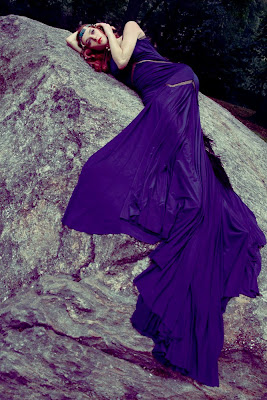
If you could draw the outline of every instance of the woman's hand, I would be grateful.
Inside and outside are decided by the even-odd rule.
[[[96,27],[101,26],[104,30],[105,33],[108,38],[111,36],[109,35],[113,35],[113,30],[115,30],[115,27],[110,25],[106,23],[95,23]]]

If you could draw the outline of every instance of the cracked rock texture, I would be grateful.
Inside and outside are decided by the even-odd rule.
[[[88,235],[74,231],[62,226],[61,219],[82,167],[89,157],[117,134],[139,113],[143,106],[137,95],[108,75],[96,73],[74,52],[65,45],[65,37],[70,33],[23,17],[11,15],[0,18],[0,119],[1,123],[0,148],[0,186],[1,206],[0,229],[1,238],[0,249],[1,264],[0,289],[0,399],[59,400],[111,399],[116,400],[184,399],[259,400],[264,398],[264,376],[266,372],[266,352],[264,330],[266,291],[266,248],[262,249],[263,271],[258,281],[262,296],[252,300],[243,296],[231,300],[224,315],[225,327],[225,345],[219,360],[220,388],[210,388],[161,366],[151,357],[152,341],[140,335],[132,328],[129,319],[135,308],[137,290],[132,284],[132,279],[148,266],[148,254],[155,247],[138,241],[126,235]],[[200,109],[203,129],[216,142],[215,151],[220,155],[236,192],[253,211],[261,228],[266,231],[266,212],[264,206],[266,199],[266,143],[213,101],[200,94]]]

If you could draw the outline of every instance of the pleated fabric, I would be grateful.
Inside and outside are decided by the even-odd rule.
[[[160,241],[158,247],[150,253],[150,266],[134,279],[139,295],[135,311],[131,318],[132,325],[140,333],[153,339],[154,343],[153,355],[161,363],[210,386],[219,386],[218,360],[223,344],[223,313],[230,298],[243,294],[250,297],[259,295],[257,280],[261,266],[260,247],[266,245],[266,238],[258,225],[253,213],[232,189],[226,188],[215,175],[205,149],[200,122],[198,103],[198,79],[190,67],[181,63],[154,62],[163,61],[148,40],[139,40],[127,71],[120,76],[113,63],[113,74],[140,93],[145,106],[138,116],[118,135],[90,158],[84,166],[65,213],[62,222],[71,228],[91,234],[126,233],[142,241],[153,244]],[[147,60],[149,48],[149,57],[155,51],[153,60],[136,64],[132,75],[132,63]]]

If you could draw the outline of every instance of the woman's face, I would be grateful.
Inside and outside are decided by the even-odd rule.
[[[90,27],[87,27],[82,37],[82,44],[91,49],[101,51],[105,49],[108,42],[108,40],[105,34],[100,29],[93,27],[88,26]]]

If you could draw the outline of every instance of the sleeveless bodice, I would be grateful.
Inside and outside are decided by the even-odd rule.
[[[149,39],[145,37],[141,39],[137,39],[137,42],[129,62],[127,66],[123,70],[119,70],[112,57],[110,63],[111,74],[119,80],[126,84],[128,86],[132,87],[133,85],[131,78],[132,68],[135,63],[145,60],[145,59],[161,61],[167,61],[167,59],[160,55],[155,48],[151,44]]]
[[[191,80],[195,80],[195,86],[198,86],[198,79],[192,70],[188,65],[181,63],[174,63],[161,56],[153,46],[148,38],[141,39],[138,39],[135,48],[128,64],[124,69],[119,70],[112,57],[110,63],[111,74],[117,79],[136,91],[142,99],[144,104],[147,104],[154,96],[160,87],[164,85],[175,75],[174,83]]]

